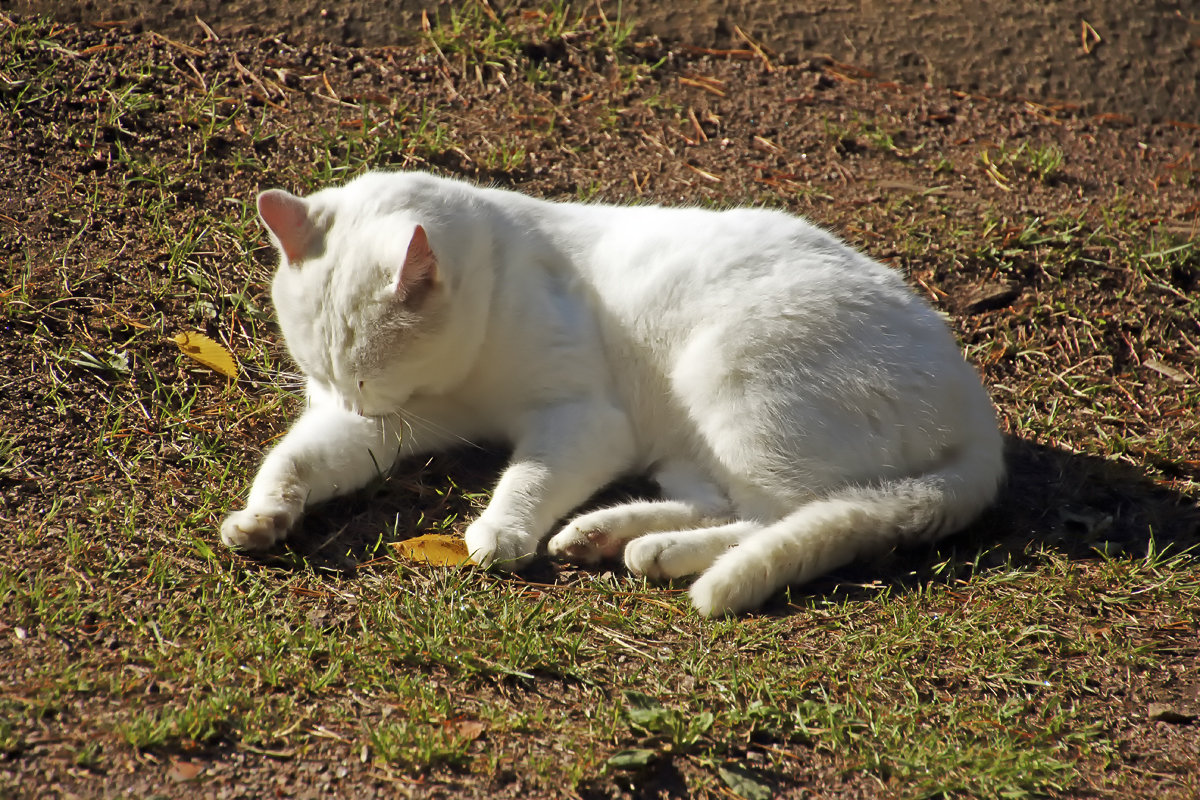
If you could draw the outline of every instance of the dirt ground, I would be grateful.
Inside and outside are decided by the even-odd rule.
[[[1077,108],[1085,113],[1126,115],[1145,121],[1175,120],[1200,124],[1200,8],[1191,2],[1121,0],[1099,4],[1068,0],[1017,3],[1006,0],[697,0],[668,2],[607,0],[599,6],[611,20],[622,14],[638,21],[638,30],[673,44],[718,48],[741,47],[745,32],[789,62],[822,55],[869,72],[882,79],[947,87],[988,96],[1030,99],[1042,104]],[[146,2],[47,2],[43,0],[4,0],[0,6],[22,12],[47,11],[64,20],[90,22],[120,19],[168,34],[191,34],[197,15],[219,33],[286,34],[292,38],[377,46],[411,42],[419,28],[422,8],[435,20],[448,17],[453,3],[411,0],[294,0],[281,15],[269,0],[193,0]],[[573,6],[588,13],[598,6],[580,2]],[[516,4],[493,2],[498,9]]]
[[[4,265],[0,411],[0,525],[37,541],[8,551],[7,560],[55,574],[108,549],[138,564],[165,553],[200,575],[206,566],[191,550],[192,532],[215,543],[219,510],[194,475],[224,480],[225,472],[193,461],[204,446],[239,463],[281,431],[287,409],[220,416],[225,385],[183,364],[168,335],[186,323],[248,353],[272,337],[265,284],[272,253],[252,218],[218,231],[179,257],[170,234],[237,217],[259,187],[305,188],[323,166],[336,178],[365,165],[427,168],[562,199],[777,205],[807,215],[897,268],[945,312],[992,393],[1010,441],[1011,486],[975,534],[1001,543],[992,567],[1035,543],[1084,558],[1196,541],[1200,456],[1197,391],[1200,188],[1200,26],[1189,3],[1121,3],[1084,11],[1082,3],[774,2],[624,3],[641,21],[623,56],[639,68],[622,71],[585,37],[528,41],[501,63],[473,64],[474,50],[447,54],[411,45],[422,22],[412,2],[274,2],[263,0],[82,3],[0,0],[3,15],[50,12],[63,24],[38,33],[50,44],[5,44],[0,101],[25,104],[19,126],[0,119],[0,258]],[[0,790],[22,795],[81,796],[396,796],[396,784],[337,740],[314,738],[308,758],[284,765],[269,751],[218,737],[202,749],[158,753],[112,744],[100,769],[82,745],[132,703],[160,703],[135,679],[129,689],[70,688],[27,730],[1,726]],[[1134,618],[1155,671],[1096,673],[1094,687],[1072,699],[1115,747],[1080,760],[1079,777],[1061,797],[1191,797],[1200,763],[1200,725],[1146,720],[1151,702],[1200,716],[1194,610],[1112,608],[1073,594],[1063,613],[1103,628]],[[0,700],[15,708],[39,698],[44,664],[110,654],[113,663],[162,642],[157,629],[90,619],[75,639],[42,635],[31,611],[3,607],[0,633]],[[403,475],[371,512],[319,511],[310,527],[344,530],[352,555],[319,566],[352,574],[384,519],[409,528],[435,507],[436,478]],[[822,751],[783,776],[794,797],[877,797],[875,777]],[[515,776],[504,782],[448,769],[402,785],[411,796],[538,797]],[[670,796],[671,790],[636,792],[601,775],[567,797]],[[130,615],[175,601],[129,579]],[[207,783],[172,777],[178,758],[205,764]],[[931,568],[901,556],[890,568],[903,577]],[[412,109],[436,109],[438,139]],[[1081,662],[1065,655],[1055,668],[1070,674]],[[681,618],[681,640],[701,635]],[[258,382],[245,391],[267,406]],[[28,91],[45,74],[46,92]]]

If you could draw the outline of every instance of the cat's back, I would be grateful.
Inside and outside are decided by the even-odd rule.
[[[627,206],[584,206],[565,204],[555,212],[573,219],[583,245],[577,267],[596,299],[610,352],[620,364],[645,363],[644,374],[677,374],[680,363],[696,363],[713,372],[752,370],[802,372],[815,380],[827,367],[866,385],[881,373],[919,372],[926,361],[954,370],[962,362],[942,316],[910,289],[898,271],[872,259],[801,217],[775,210],[756,208],[714,210],[692,207]]]
[[[847,288],[873,283],[903,290],[892,271],[864,257],[826,231],[800,217],[778,210],[759,208],[710,209],[692,206],[612,205],[544,200],[498,187],[483,187],[458,179],[421,172],[380,172],[366,173],[338,190],[340,204],[365,217],[408,216],[443,232],[447,246],[483,236],[506,245],[505,251],[519,258],[554,262],[553,252],[590,283],[622,293],[644,287],[651,292],[667,290],[664,299],[717,292],[775,292],[803,284],[810,290],[822,279]]]
[[[879,310],[886,306],[932,321],[933,311],[910,291],[898,272],[865,256],[830,233],[802,218],[782,211],[760,208],[716,210],[693,207],[630,206],[581,206],[572,204],[563,210],[577,221],[585,241],[578,267],[618,317],[634,316],[668,325],[723,318],[761,319],[768,314],[788,315],[794,325],[806,319],[816,325],[856,307]]]
[[[348,183],[328,191],[337,195],[339,204],[345,208],[353,208],[363,216],[385,216],[396,213],[409,213],[426,220],[462,215],[478,208],[483,201],[485,190],[465,181],[418,171],[380,171],[364,173]],[[323,193],[318,193],[314,198],[321,197]]]
[[[894,307],[924,318],[926,307],[916,300],[895,271],[868,258],[802,217],[767,208],[710,209],[693,206],[612,205],[542,200],[520,193],[421,172],[372,172],[337,190],[343,203],[365,216],[387,218],[397,214],[425,224],[458,271],[471,272],[486,268],[513,283],[514,291],[526,292],[541,272],[548,285],[581,284],[616,319],[663,335],[698,320],[786,314],[793,325],[806,319],[815,326],[849,306]]]

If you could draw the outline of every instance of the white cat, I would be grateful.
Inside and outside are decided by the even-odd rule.
[[[515,567],[531,558],[554,524],[619,475],[648,472],[660,484],[664,500],[627,503],[577,516],[548,540],[548,554],[582,563],[621,555],[632,572],[659,580],[699,574],[690,591],[696,609],[708,616],[755,608],[785,584],[803,582],[862,555],[943,536],[963,527],[992,501],[1003,476],[1002,442],[989,398],[937,313],[907,288],[900,276],[803,220],[777,211],[560,204],[419,173],[373,173],[302,199],[277,189],[260,194],[257,207],[282,255],[272,294],[287,347],[308,378],[308,409],[264,460],[244,508],[224,520],[221,537],[230,547],[265,548],[284,537],[306,507],[363,486],[403,457],[480,439],[509,441],[515,450],[486,510],[465,532],[468,548],[479,563]]]

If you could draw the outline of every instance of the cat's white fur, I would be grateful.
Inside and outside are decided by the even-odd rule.
[[[964,526],[992,501],[1003,476],[1002,442],[988,397],[939,315],[893,272],[799,218],[776,211],[561,204],[420,173],[373,173],[302,199],[276,189],[259,196],[259,211],[282,255],[272,294],[289,350],[308,378],[308,409],[264,460],[244,508],[225,519],[221,537],[230,546],[262,548],[284,537],[306,507],[363,486],[403,457],[468,441],[504,440],[515,449],[487,508],[465,533],[468,548],[480,563],[515,567],[530,558],[557,522],[622,473],[649,473],[661,485],[663,498],[595,510],[572,519],[548,541],[549,555],[585,562],[622,554],[632,572],[661,580],[697,574],[690,597],[703,615],[754,609],[784,584],[805,582],[856,557],[946,535]]]

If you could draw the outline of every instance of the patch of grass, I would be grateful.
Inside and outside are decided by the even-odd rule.
[[[1015,148],[1010,148],[1002,142],[995,151],[985,150],[980,156],[980,161],[990,175],[1001,185],[1008,183],[1007,173],[1013,170],[1021,171],[1042,183],[1049,183],[1057,179],[1061,172],[1065,157],[1063,151],[1054,144],[1032,144],[1028,142],[1023,142]]]
[[[0,477],[16,472],[20,464],[22,452],[22,447],[14,434],[0,432]]]
[[[23,709],[6,702],[3,707],[5,714],[0,719],[0,752],[9,757],[19,755],[26,747],[25,741],[18,727],[17,718]]]
[[[52,662],[24,688],[42,708],[71,706],[75,697],[112,710],[109,730],[133,748],[177,750],[231,738],[254,745],[285,749],[329,732],[354,756],[365,746],[370,757],[399,770],[484,769],[490,758],[475,743],[484,729],[500,739],[511,725],[547,747],[586,748],[611,768],[638,767],[640,755],[703,765],[734,762],[765,745],[821,751],[914,797],[937,793],[998,797],[1059,790],[1069,784],[1077,760],[1103,757],[1114,746],[1069,697],[1088,698],[1098,670],[1147,668],[1156,658],[1135,611],[1168,598],[1185,617],[1200,598],[1200,585],[1183,556],[1075,564],[1051,556],[1033,570],[986,572],[960,588],[934,586],[861,604],[811,605],[801,628],[796,617],[718,623],[711,629],[681,615],[682,604],[654,605],[623,592],[528,590],[463,569],[370,578],[374,597],[361,600],[314,574],[279,583],[267,572],[256,578],[225,567],[180,570],[179,559],[158,557],[144,567],[115,562],[85,544],[72,557],[81,577],[5,573],[5,584],[39,637],[77,642],[100,623],[128,643],[120,672],[109,680],[104,656],[87,658],[67,671]],[[187,592],[196,603],[144,605],[121,621],[109,614],[136,571],[163,593]],[[525,688],[562,681],[569,703],[543,706]],[[1069,602],[1080,593],[1101,598],[1098,614],[1085,622],[1072,618]],[[102,572],[112,588],[86,598],[87,577]],[[681,623],[696,637],[665,642],[660,633]],[[561,768],[545,764],[547,781],[562,779]],[[88,745],[82,755],[97,760],[100,745]],[[328,698],[368,698],[365,706]],[[628,615],[631,600],[642,612]]]
[[[431,26],[425,40],[439,57],[446,61],[459,60],[464,72],[473,71],[481,81],[484,69],[502,71],[509,69],[516,64],[521,45],[519,40],[507,23],[484,4],[474,3],[451,10],[447,19]],[[562,14],[548,15],[549,31],[562,22]]]
[[[1044,183],[1049,182],[1055,178],[1063,165],[1065,156],[1062,150],[1054,145],[1030,145],[1022,143],[1016,153],[1016,160],[1031,174],[1038,180]]]
[[[924,145],[920,143],[907,148],[901,148],[896,144],[895,135],[880,127],[873,125],[867,125],[864,129],[864,137],[873,147],[902,158],[914,156],[922,150]]]
[[[501,141],[489,149],[485,154],[482,160],[483,165],[490,171],[506,173],[516,171],[524,164],[526,157],[525,148],[520,144],[508,141]]]

